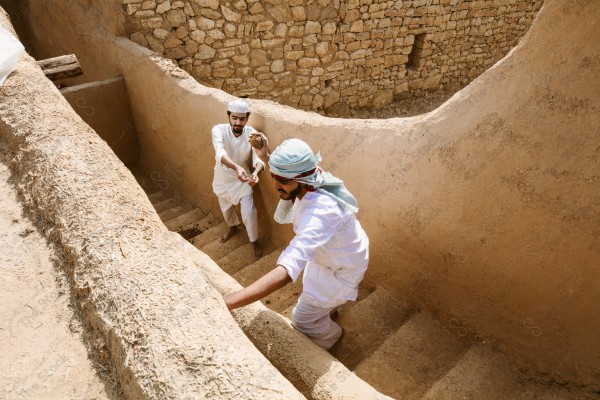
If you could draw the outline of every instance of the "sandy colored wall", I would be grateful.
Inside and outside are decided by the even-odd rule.
[[[115,77],[119,75],[119,71],[115,67],[118,63],[116,59],[111,58],[114,53],[92,48],[100,40],[106,40],[117,34],[125,34],[124,20],[119,3],[113,0],[100,2],[92,0],[74,1],[46,1],[40,2],[32,0],[21,1],[15,0],[1,0],[0,4],[9,14],[16,31],[29,53],[38,60],[74,53],[77,57],[84,72],[82,76],[62,80],[69,86]],[[55,27],[60,27],[61,31],[60,37],[55,36]],[[81,49],[89,49],[80,55]],[[39,23],[32,21],[44,21]]]
[[[137,134],[135,130],[123,77],[118,77],[69,87],[61,90],[62,94],[76,112],[110,147],[124,164],[131,168],[138,164],[139,154],[139,149],[137,141]]]
[[[221,398],[225,392],[228,398],[254,397],[261,398],[300,399],[304,398],[257,350],[239,328],[226,308],[221,296],[197,266],[211,261],[198,253],[184,256],[180,248],[181,238],[168,231],[161,222],[145,194],[127,169],[106,144],[73,110],[31,57],[23,55],[17,69],[0,88],[0,139],[7,143],[15,158],[15,178],[26,203],[39,217],[44,232],[64,254],[69,267],[65,272],[87,328],[94,338],[94,351],[103,364],[112,368],[128,399],[146,399]],[[9,27],[9,21],[0,7],[0,24]]]
[[[202,83],[238,96],[267,99],[302,109],[347,114],[349,107],[379,108],[390,104],[395,96],[409,93],[422,95],[424,90],[434,91],[448,87],[463,87],[505,55],[524,35],[542,4],[542,0],[427,0],[393,1],[381,0],[319,1],[241,0],[233,2],[216,0],[182,1],[160,0],[156,1],[122,0],[128,35],[132,40],[172,60]]]
[[[294,136],[303,138],[324,155],[323,166],[345,180],[363,207],[359,217],[371,238],[372,260],[368,280],[381,282],[403,302],[430,309],[457,335],[473,333],[496,339],[506,351],[547,373],[553,380],[570,379],[588,384],[598,380],[598,321],[589,319],[599,311],[597,232],[598,191],[594,169],[596,150],[577,162],[568,155],[596,148],[598,119],[597,76],[593,73],[598,52],[590,46],[594,34],[591,5],[568,7],[558,2],[550,5],[531,35],[505,60],[433,113],[418,118],[377,121],[337,121],[254,100],[252,124],[268,133],[275,144]],[[223,109],[229,97],[218,91],[204,88],[187,78],[179,79],[146,62],[136,64],[136,70],[123,66],[137,109],[143,163],[193,199],[217,205],[210,189],[213,152],[208,138],[211,125],[224,121]],[[290,228],[276,226],[270,219],[277,200],[265,177],[256,200],[273,237],[290,238]],[[153,74],[160,83],[150,88],[141,84]],[[549,52],[545,43],[563,43],[560,52]],[[583,28],[573,33],[574,20]]]
[[[598,338],[600,293],[598,266],[600,198],[598,184],[599,68],[596,16],[600,11],[598,2],[553,0],[546,3],[524,41],[502,61],[436,110],[420,117],[374,121],[329,119],[265,101],[252,101],[254,112],[250,123],[267,133],[275,145],[291,135],[305,139],[324,156],[323,166],[346,181],[362,207],[359,218],[371,238],[371,264],[366,281],[380,281],[402,301],[434,311],[447,327],[459,335],[473,333],[496,340],[504,350],[545,372],[553,380],[567,379],[584,385],[598,381],[600,358]],[[210,187],[214,157],[209,134],[211,125],[224,121],[225,104],[231,97],[218,90],[203,87],[169,63],[122,39],[115,43],[98,39],[92,45],[78,47],[80,60],[98,49],[119,62],[129,93],[140,144],[142,165],[186,196],[219,211]],[[272,225],[271,215],[277,201],[264,175],[256,199],[262,221],[280,241],[291,236],[289,228]],[[61,34],[40,19],[37,23],[60,38]]]

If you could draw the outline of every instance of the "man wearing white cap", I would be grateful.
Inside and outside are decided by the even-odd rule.
[[[279,257],[276,268],[249,286],[224,298],[229,309],[237,308],[263,298],[291,281],[295,281],[304,269],[303,291],[292,313],[292,325],[326,350],[331,348],[342,335],[342,328],[331,320],[330,314],[340,305],[357,298],[358,286],[368,266],[368,237],[356,219],[357,201],[346,188],[341,180],[322,170],[318,164],[321,160],[320,154],[315,155],[306,143],[298,139],[285,140],[269,157],[267,139],[262,133],[255,133],[261,135],[266,146],[256,152],[264,162],[268,162],[280,200],[275,216],[278,223],[293,223],[295,236]]]
[[[230,229],[219,240],[224,243],[237,233],[240,222],[234,206],[241,202],[241,215],[250,241],[253,245],[255,259],[262,257],[262,250],[258,242],[258,230],[257,211],[253,203],[252,189],[259,181],[258,175],[264,168],[264,163],[260,160],[249,142],[249,133],[255,131],[251,126],[246,126],[250,113],[249,105],[246,101],[240,99],[229,102],[227,110],[229,123],[216,125],[212,128],[212,141],[216,155],[216,164],[214,169],[213,190],[217,196],[225,220]],[[250,160],[255,171],[250,174],[249,164]]]

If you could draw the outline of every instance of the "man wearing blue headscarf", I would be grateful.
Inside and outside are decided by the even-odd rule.
[[[269,156],[267,138],[261,133],[252,133],[261,136],[266,145],[256,151],[262,161],[269,164],[274,186],[281,200],[274,215],[278,223],[292,223],[295,236],[279,257],[276,268],[246,288],[226,296],[225,301],[229,309],[238,308],[263,298],[291,281],[295,281],[304,269],[303,291],[292,313],[292,325],[326,350],[331,348],[342,335],[342,328],[331,320],[330,314],[340,305],[357,298],[358,286],[368,266],[368,237],[355,217],[358,210],[357,201],[345,187],[341,180],[322,170],[319,164],[321,158],[319,154],[314,154],[308,144],[298,139],[289,139],[284,142]]]

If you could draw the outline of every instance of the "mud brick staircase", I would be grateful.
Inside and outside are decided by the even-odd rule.
[[[360,288],[357,301],[348,303],[338,308],[339,314],[337,321],[345,330],[344,338],[329,351],[349,369],[381,393],[394,398],[410,400],[447,400],[464,399],[501,400],[512,399],[517,400],[600,399],[600,395],[596,395],[553,384],[548,384],[549,380],[531,379],[518,370],[493,344],[476,337],[465,335],[438,321],[430,314],[407,308],[381,286]],[[177,196],[162,190],[151,179],[136,171],[135,176],[167,228],[180,234],[197,248],[212,258],[222,269],[245,287],[276,266],[276,261],[283,248],[276,248],[272,243],[263,243],[264,256],[255,262],[247,234],[242,230],[225,243],[218,241],[228,228],[221,215],[201,210]],[[300,279],[295,283],[289,285],[263,299],[264,306],[288,318],[302,290]]]

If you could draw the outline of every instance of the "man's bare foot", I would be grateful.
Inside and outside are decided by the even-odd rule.
[[[221,243],[225,243],[227,241],[238,232],[238,229],[236,225],[230,227],[228,232],[221,237],[220,241]]]
[[[255,260],[257,260],[261,258],[263,254],[263,251],[261,247],[258,242],[259,241],[254,241],[256,242],[252,242],[254,253]]]

